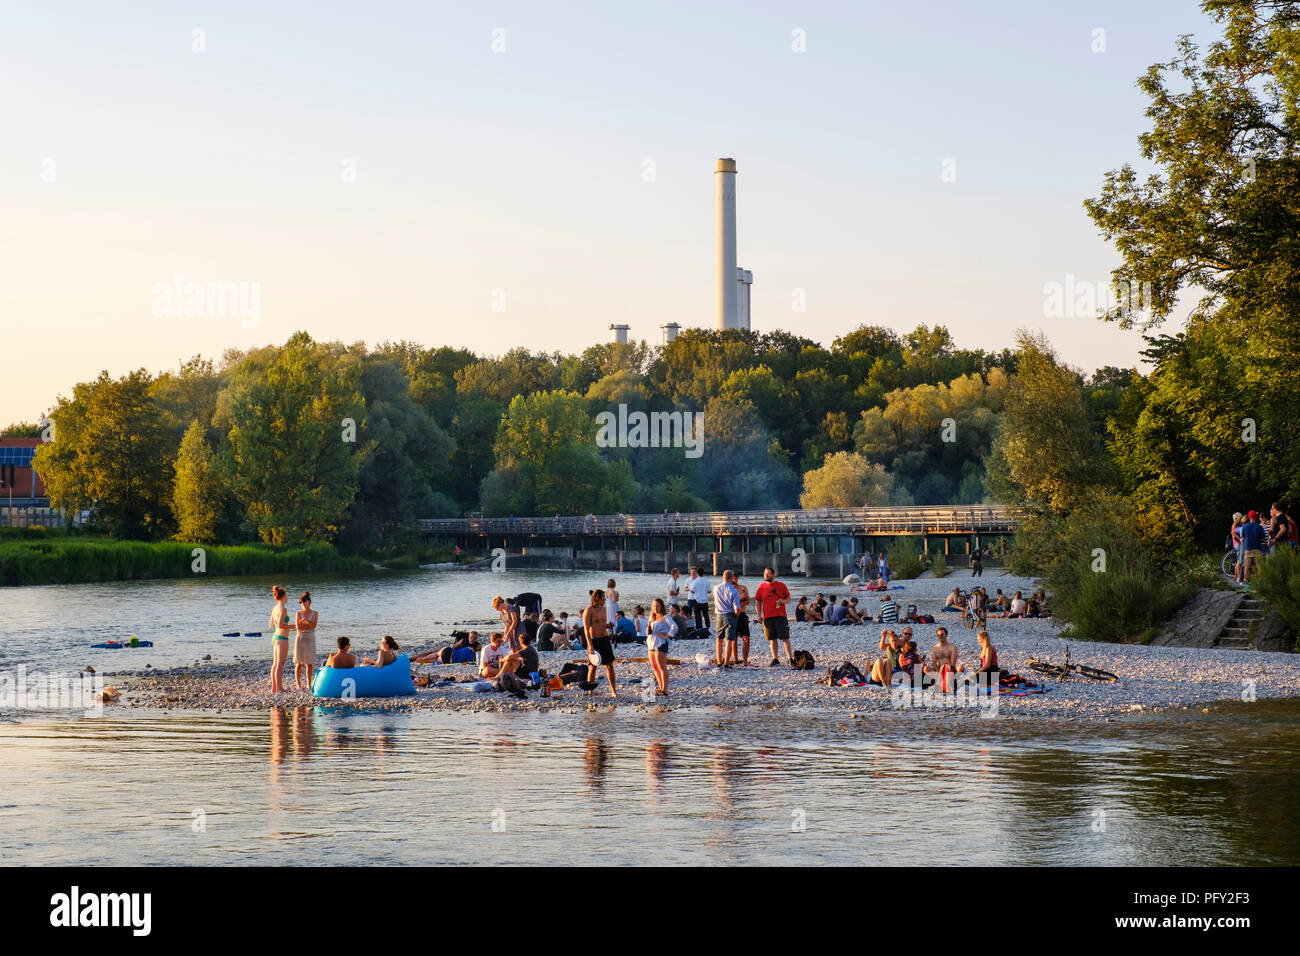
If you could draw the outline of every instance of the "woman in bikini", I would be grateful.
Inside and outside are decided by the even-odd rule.
[[[289,631],[292,626],[289,612],[286,605],[287,590],[277,584],[273,589],[274,605],[270,615],[270,625],[272,632],[272,646],[273,658],[271,674],[272,694],[284,692],[284,670],[288,655]]]
[[[370,666],[383,667],[394,663],[397,659],[400,648],[397,642],[390,636],[386,635],[381,642],[377,660],[367,657],[363,658],[363,666]]]

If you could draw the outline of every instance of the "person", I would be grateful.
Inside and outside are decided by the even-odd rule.
[[[617,690],[614,666],[615,657],[610,635],[611,629],[605,607],[606,592],[598,588],[591,592],[590,605],[583,611],[583,636],[588,653],[589,661],[587,681],[594,681],[598,664],[605,667],[610,689],[611,697],[617,697]]]
[[[689,620],[685,615],[680,604],[673,604],[669,609],[669,617],[674,626],[673,639],[685,639],[706,636],[698,634]]]
[[[998,659],[996,647],[991,644],[990,635],[985,631],[980,631],[977,637],[980,649],[980,669],[975,673],[996,673],[998,669]]]
[[[676,567],[672,567],[670,574],[670,578],[667,589],[667,597],[666,606],[670,607],[680,599],[683,583],[680,579],[680,570]]]
[[[786,604],[791,596],[787,586],[778,580],[773,566],[763,570],[763,580],[755,590],[755,601],[765,637],[769,644],[771,657],[769,667],[779,666],[778,641],[784,646],[787,663],[793,667],[793,662]],[[800,598],[800,606],[806,606],[807,597]]]
[[[901,655],[901,649],[898,644],[898,636],[896,632],[886,629],[881,632],[880,650],[884,651],[872,664],[869,683],[878,685],[885,688],[891,688],[893,671],[897,668],[898,662]]]
[[[849,623],[848,616],[848,600],[841,600],[839,604],[831,604],[828,613],[823,621],[815,623],[814,626],[836,626]]]
[[[884,651],[888,659],[891,669],[897,669],[902,651],[902,646],[898,632],[892,629],[882,629],[879,650]]]
[[[890,580],[890,571],[885,553],[881,552],[878,556],[877,569],[878,576],[887,585]]]
[[[310,689],[317,656],[316,631],[318,624],[318,613],[312,609],[310,592],[304,590],[299,599],[300,609],[296,613],[295,625],[296,635],[294,650],[295,683],[298,690]],[[303,680],[305,674],[305,688]]]
[[[382,667],[390,665],[396,661],[400,647],[392,636],[385,635],[381,642],[377,659],[363,657],[363,666],[371,666]]]
[[[807,615],[808,613],[808,600],[807,596],[801,596],[796,604],[795,613],[795,618],[796,622],[804,622],[810,620]]]
[[[450,645],[415,656],[411,658],[411,664],[440,664],[464,663],[474,660],[479,649],[478,631],[471,631],[466,635],[458,638]]]
[[[731,666],[730,662],[735,656],[737,637],[737,615],[739,608],[739,593],[732,583],[735,577],[734,572],[729,569],[723,573],[723,580],[713,589],[714,607],[718,617],[718,623],[715,642],[717,665],[726,668]]]
[[[858,606],[858,598],[854,597],[848,600],[848,605],[847,614],[844,623],[861,624],[866,623],[866,618]]]
[[[824,600],[819,600],[821,596],[819,593],[813,601],[808,602],[806,598],[801,599],[805,602],[805,620],[814,624],[823,620],[823,615],[822,610],[825,605]]]
[[[1010,600],[1000,588],[996,590],[996,596],[992,602],[992,606],[996,611],[1005,612],[1010,606]]]
[[[554,650],[570,650],[574,648],[573,640],[574,634],[574,629],[569,622],[569,615],[567,611],[562,611],[555,625],[556,629],[551,638]]]
[[[522,645],[519,639],[519,634],[522,629],[517,608],[512,604],[508,602],[498,594],[492,601],[492,606],[499,614],[503,623],[503,637],[513,651]]]
[[[635,625],[631,619],[627,618],[626,614],[620,610],[614,623],[613,636],[615,643],[634,642],[639,640]]]
[[[828,605],[833,605],[835,600],[833,594],[828,601],[823,592],[817,592],[813,604],[817,612],[817,620],[823,620],[826,615],[826,609]]]
[[[502,662],[511,652],[505,641],[504,632],[496,631],[490,635],[489,644],[482,649],[479,662],[479,675],[490,680],[495,679],[501,669]]]
[[[1276,553],[1278,547],[1296,547],[1297,541],[1296,527],[1290,518],[1282,510],[1278,502],[1274,502],[1270,509],[1270,521],[1268,537],[1270,554]]]
[[[619,595],[616,586],[615,578],[608,579],[605,593],[606,597],[606,613],[608,622],[611,627],[610,633],[613,634],[616,627],[619,616]]]
[[[898,607],[888,593],[882,593],[880,596],[880,606],[879,613],[877,617],[878,622],[884,624],[890,624],[897,623],[898,619]]]
[[[948,594],[943,611],[961,612],[965,605],[964,597],[959,587],[954,586],[953,590]]]
[[[327,657],[326,666],[338,669],[346,669],[356,667],[355,655],[350,651],[350,638],[341,635],[336,642],[338,649]]]
[[[530,638],[532,642],[536,642],[538,633],[540,629],[540,621],[538,615],[530,610],[523,616],[524,637]]]
[[[910,681],[916,681],[915,667],[923,662],[917,652],[917,646],[914,640],[906,640],[902,645],[902,649],[899,658],[899,670],[907,674]]]
[[[949,672],[959,672],[964,671],[964,665],[959,663],[959,651],[956,645],[948,641],[948,631],[946,627],[940,626],[936,628],[936,643],[932,648],[928,659],[923,669],[924,673],[940,674],[945,666]]]
[[[538,628],[536,638],[537,648],[542,651],[552,651],[556,649],[552,641],[552,637],[557,630],[554,620],[554,615],[550,609],[543,609],[541,617],[541,622]]]
[[[1003,616],[1009,618],[1024,618],[1027,611],[1027,603],[1024,599],[1021,591],[1016,591],[1007,610]]]
[[[271,675],[272,694],[284,692],[283,674],[288,654],[288,632],[291,626],[286,603],[288,591],[277,584],[273,589],[274,604],[270,616],[270,627],[272,631],[272,651],[273,657]]]
[[[639,640],[644,640],[647,636],[647,627],[648,623],[644,606],[638,605],[635,609],[633,621],[636,635]]]
[[[1265,530],[1258,522],[1258,513],[1252,510],[1248,513],[1246,522],[1241,526],[1240,534],[1242,545],[1242,583],[1249,588],[1252,572],[1258,572],[1265,546]]]
[[[1044,589],[1041,588],[1035,592],[1034,597],[1038,605],[1040,617],[1047,617],[1052,615],[1048,607],[1047,597]]]
[[[667,658],[673,626],[667,614],[663,599],[655,598],[652,602],[649,622],[648,633],[646,638],[648,653],[657,683],[656,696],[666,696],[668,692],[668,667]]]
[[[533,644],[532,638],[526,634],[523,639],[523,646],[520,651],[510,653],[502,660],[500,669],[514,674],[521,679],[531,681],[532,674],[538,673],[540,666],[540,660],[537,648]]]
[[[736,618],[737,622],[737,634],[740,644],[740,666],[748,666],[748,660],[750,648],[750,619],[748,613],[748,608],[751,598],[747,586],[740,581],[738,577],[733,576],[733,586],[738,590],[739,598]]]
[[[977,548],[972,553],[970,559],[970,563],[972,571],[972,577],[981,577],[983,569],[983,556],[981,550]]]
[[[529,613],[540,614],[542,601],[541,595],[534,592],[523,592],[515,597],[513,601],[521,614]]]
[[[709,617],[709,599],[710,587],[708,579],[704,577],[698,566],[693,566],[690,571],[691,577],[687,585],[689,598],[688,607],[692,614],[696,631],[706,633],[710,630],[711,624]]]
[[[1240,512],[1234,512],[1229,535],[1231,546],[1235,556],[1234,561],[1234,583],[1242,584],[1242,550],[1240,533],[1241,527],[1244,522],[1244,515]]]

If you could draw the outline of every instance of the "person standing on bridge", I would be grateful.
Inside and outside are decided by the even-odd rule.
[[[693,566],[690,572],[691,578],[687,585],[688,601],[688,607],[692,614],[695,630],[701,636],[706,637],[710,629],[709,610],[708,602],[710,591],[709,581],[702,574],[699,566]]]

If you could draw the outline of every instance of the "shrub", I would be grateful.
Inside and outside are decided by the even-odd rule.
[[[921,559],[922,539],[915,537],[902,537],[894,540],[886,549],[887,560],[892,579],[907,579],[916,578],[923,570]]]
[[[933,577],[946,577],[950,572],[947,563],[947,559],[945,555],[941,553],[936,553],[932,558],[931,572]]]
[[[1294,548],[1285,548],[1266,557],[1254,582],[1256,592],[1283,617],[1296,633],[1300,635],[1300,556]]]

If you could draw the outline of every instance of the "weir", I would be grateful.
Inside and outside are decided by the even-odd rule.
[[[918,551],[950,557],[949,563],[964,562],[974,549],[986,547],[1000,555],[1016,530],[1013,512],[996,505],[877,508],[532,517],[480,517],[418,520],[418,530],[422,538],[444,540],[470,552],[487,554],[502,548],[511,567],[563,568],[658,572],[697,565],[712,576],[729,567],[744,575],[757,575],[770,564],[781,574],[842,577],[855,570],[859,555],[880,552],[902,536],[918,538]]]

